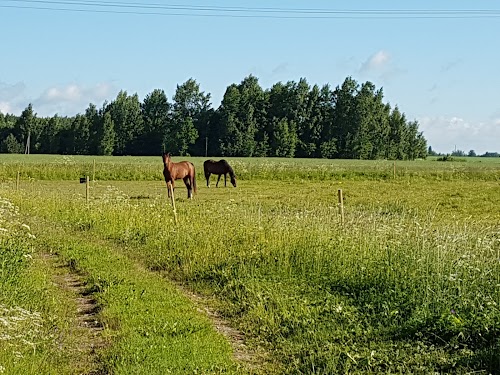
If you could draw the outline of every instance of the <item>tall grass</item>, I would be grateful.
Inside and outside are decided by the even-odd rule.
[[[154,272],[162,272],[196,290],[216,297],[216,307],[246,333],[253,345],[265,347],[281,365],[280,373],[388,373],[495,371],[500,367],[500,230],[500,218],[496,209],[500,204],[500,188],[495,181],[476,181],[474,190],[469,189],[468,178],[437,181],[433,178],[372,181],[354,179],[343,181],[289,183],[286,177],[268,180],[264,167],[259,166],[262,179],[244,181],[237,189],[201,189],[193,202],[178,198],[179,225],[175,225],[162,183],[115,183],[94,185],[90,204],[74,194],[75,184],[56,192],[53,184],[47,184],[16,198],[23,210],[61,224],[70,230],[114,244],[124,256],[141,263]],[[335,197],[338,186],[345,190],[346,224],[339,224]],[[285,166],[277,175],[287,176],[289,166]]]
[[[53,286],[47,278],[49,271],[41,266],[35,258],[34,246],[37,240],[16,206],[10,200],[0,196],[0,373],[10,374],[31,373],[51,373],[68,374],[76,368],[71,363],[79,356],[66,351],[70,340],[66,340],[68,333],[68,321],[63,318],[67,304],[58,305],[62,301],[66,302],[65,296]],[[79,337],[77,330],[72,327],[71,334],[76,341]]]
[[[21,358],[23,352],[30,351],[36,344],[40,336],[41,319],[38,311],[30,311],[26,309],[29,295],[17,286],[21,282],[24,271],[29,267],[32,251],[31,247],[32,235],[28,226],[20,221],[18,210],[10,201],[4,198],[0,198],[0,327],[0,354],[1,364],[4,369],[6,363],[10,364],[16,360],[16,355],[7,351],[10,345]]]
[[[466,162],[439,162],[434,159],[411,161],[389,161],[385,160],[373,161],[351,160],[258,158],[226,158],[236,171],[238,179],[249,180],[327,181],[332,180],[389,180],[395,177],[416,180],[424,179],[439,180],[467,180],[500,181],[500,158],[465,158]],[[162,166],[160,157],[119,157],[48,155],[18,155],[0,154],[0,181],[15,181],[18,171],[24,180],[71,180],[76,181],[81,177],[89,176],[93,179],[104,181],[162,181]],[[195,164],[199,179],[203,180],[203,162],[207,158],[195,157],[175,157],[174,161],[187,159]]]

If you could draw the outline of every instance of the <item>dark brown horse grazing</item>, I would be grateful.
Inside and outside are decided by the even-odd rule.
[[[223,159],[219,161],[210,160],[204,161],[204,172],[207,183],[207,187],[210,187],[210,175],[213,174],[218,175],[216,186],[217,188],[219,182],[222,175],[224,175],[224,183],[226,187],[226,175],[229,174],[232,185],[236,188],[236,177],[234,172],[232,168],[226,160]]]
[[[186,185],[188,194],[188,198],[193,198],[193,191],[196,192],[196,181],[195,170],[194,165],[190,162],[186,161],[176,162],[172,162],[169,153],[163,153],[162,155],[164,166],[163,174],[168,188],[171,183],[173,191],[175,185],[174,181],[178,179],[182,179]],[[170,189],[168,189],[168,195],[170,198]]]

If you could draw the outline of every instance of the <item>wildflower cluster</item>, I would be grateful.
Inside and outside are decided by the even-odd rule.
[[[33,249],[32,244],[35,237],[31,232],[30,227],[21,221],[18,207],[14,206],[9,200],[0,197],[0,260],[2,267],[0,270],[0,287],[12,282],[27,263],[32,256]]]
[[[29,311],[16,305],[20,282],[23,271],[32,259],[34,237],[29,226],[22,222],[18,207],[8,200],[0,197],[0,262],[1,266],[0,271],[0,351],[15,362],[23,357],[26,352],[33,351],[39,341],[42,324],[42,319],[39,313]],[[0,373],[5,372],[8,367],[7,363],[3,361],[0,365]],[[0,356],[4,361],[6,357]]]
[[[0,347],[5,346],[13,353],[16,358],[22,358],[22,354],[26,347],[31,348],[31,350],[35,350],[38,341],[42,330],[42,318],[39,312],[31,312],[20,307],[14,307],[10,308],[4,305],[0,304]]]

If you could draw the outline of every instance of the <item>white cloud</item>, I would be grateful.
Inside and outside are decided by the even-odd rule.
[[[6,114],[11,112],[12,111],[11,106],[8,102],[0,101],[0,113]]]
[[[9,100],[15,98],[19,96],[25,91],[26,87],[24,83],[22,82],[18,82],[14,84],[9,84],[2,82],[0,82],[0,100],[4,101]]]
[[[500,118],[484,121],[470,121],[460,117],[453,116],[449,117],[440,116],[434,117],[424,116],[417,119],[419,123],[419,130],[422,131],[429,144],[435,151],[446,153],[452,152],[456,148],[464,151],[475,150],[477,154],[482,154],[487,151],[492,152],[500,152]]]
[[[381,70],[388,66],[390,62],[390,57],[389,53],[383,50],[380,50],[371,56],[362,64],[360,68],[360,72],[369,72],[375,70]]]
[[[77,101],[81,99],[82,89],[76,85],[72,84],[62,88],[54,87],[48,89],[39,97],[38,101],[43,103],[47,103],[68,102]]]
[[[406,70],[399,67],[395,66],[392,60],[392,56],[388,52],[384,50],[380,50],[372,55],[363,62],[358,70],[359,74],[366,77],[370,80],[377,79],[384,83],[388,83],[398,77],[405,74]]]
[[[22,103],[24,94],[26,90],[26,86],[23,82],[19,82],[11,84],[0,82],[0,112],[4,114],[11,113],[17,114],[17,110],[19,106],[19,103]]]
[[[109,83],[100,83],[93,86],[88,86],[72,83],[64,86],[54,86],[47,89],[36,99],[33,102],[33,107],[39,116],[52,116],[57,113],[64,116],[73,116],[84,111],[88,106],[90,102],[99,107],[105,100],[111,100],[115,90],[113,85]]]
[[[10,113],[16,115],[20,115],[23,110],[31,103],[34,111],[39,117],[50,117],[56,114],[63,116],[73,116],[79,113],[83,113],[90,103],[95,104],[98,108],[105,100],[112,101],[118,91],[113,84],[106,82],[96,84],[92,86],[73,83],[60,86],[53,86],[46,89],[39,95],[28,95],[26,85],[21,82],[10,85],[0,82],[0,111],[3,113]]]

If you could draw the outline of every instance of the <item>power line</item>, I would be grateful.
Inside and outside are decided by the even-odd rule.
[[[412,9],[408,10],[396,9],[379,10],[373,9],[331,9],[297,8],[258,7],[222,6],[207,6],[147,3],[121,2],[85,0],[74,1],[55,0],[8,0],[2,2],[29,4],[27,5],[0,4],[0,7],[7,8],[97,13],[176,16],[228,17],[251,18],[301,18],[330,19],[339,18],[352,19],[356,18],[399,19],[422,19],[449,18],[453,19],[464,18],[500,18],[500,10],[488,9],[458,9],[450,10]]]
[[[78,5],[89,6],[114,7],[159,9],[180,10],[212,11],[235,12],[249,11],[252,12],[264,12],[271,13],[275,12],[296,13],[346,14],[401,14],[412,15],[421,14],[425,15],[432,14],[436,15],[441,14],[453,15],[460,14],[466,14],[473,15],[481,14],[485,15],[492,14],[499,14],[500,10],[484,9],[476,9],[448,10],[438,9],[434,10],[428,9],[412,9],[408,10],[396,9],[389,9],[385,10],[375,9],[363,9],[359,10],[339,9],[335,10],[322,8],[289,8],[267,7],[212,6],[185,5],[173,4],[167,5],[155,3],[147,3],[119,2],[107,1],[85,0],[74,1],[68,0],[6,0],[10,2],[48,4]]]

